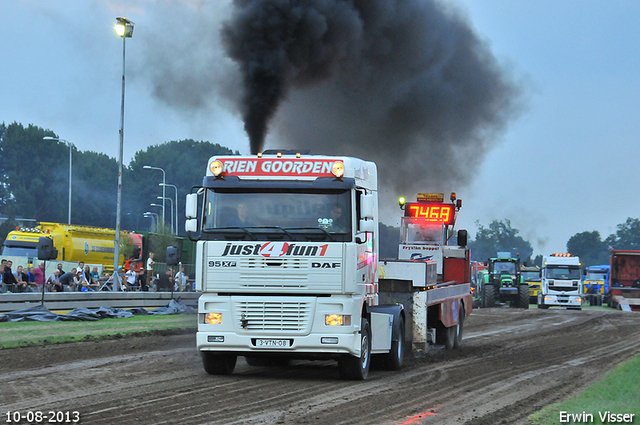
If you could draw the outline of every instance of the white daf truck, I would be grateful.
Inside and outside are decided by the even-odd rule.
[[[200,291],[197,342],[205,370],[211,374],[229,374],[233,372],[238,356],[245,356],[248,363],[273,359],[334,359],[338,361],[340,375],[346,379],[363,380],[368,374],[372,355],[379,355],[388,370],[397,370],[402,366],[405,342],[405,308],[397,304],[380,305],[378,283],[378,189],[376,164],[356,158],[337,156],[316,156],[284,151],[267,151],[255,156],[210,157],[203,183],[186,196],[186,229],[194,240],[198,240],[196,258],[196,290]],[[448,326],[457,325],[457,320],[447,322]]]

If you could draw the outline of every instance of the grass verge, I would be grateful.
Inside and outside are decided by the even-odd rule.
[[[134,316],[130,318],[106,319],[95,321],[18,322],[0,322],[0,349],[53,344],[105,338],[117,338],[125,336],[135,336],[147,333],[178,333],[183,331],[196,330],[197,326],[197,315],[191,314],[181,314],[177,315]]]
[[[530,416],[527,424],[534,425],[556,425],[562,423],[581,423],[604,424],[620,422],[624,420],[613,420],[609,417],[602,421],[600,414],[604,415],[608,412],[615,414],[635,414],[630,423],[640,423],[640,355],[619,365],[603,379],[566,402],[556,403],[546,407],[539,412]],[[582,416],[582,418],[567,416],[561,417],[562,412],[566,412],[566,415],[579,415],[585,413],[593,416]],[[619,416],[614,419],[624,419]]]

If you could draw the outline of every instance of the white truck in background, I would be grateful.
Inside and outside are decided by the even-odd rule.
[[[255,156],[210,157],[202,185],[186,198],[186,230],[197,243],[196,264],[196,290],[200,291],[197,342],[205,370],[211,374],[229,374],[233,372],[238,356],[244,356],[250,365],[267,360],[310,359],[334,359],[338,361],[340,374],[344,379],[362,380],[367,378],[373,354],[382,357],[382,364],[389,370],[401,369],[405,349],[407,312],[404,306],[393,301],[381,305],[378,274],[378,188],[376,164],[356,158],[340,156],[315,156],[287,151],[267,151]],[[459,321],[457,308],[455,313],[445,312],[447,327],[455,327]]]
[[[582,305],[581,284],[582,276],[581,265],[579,257],[566,253],[555,253],[548,256],[543,257],[541,272],[541,280],[540,289],[537,302],[538,308],[546,309],[552,306],[557,306],[580,310]]]

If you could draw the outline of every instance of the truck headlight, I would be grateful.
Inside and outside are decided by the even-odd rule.
[[[351,326],[351,316],[349,315],[329,314],[325,314],[325,325],[330,326]]]
[[[221,324],[222,322],[222,313],[213,312],[211,313],[206,313],[204,319],[204,323],[209,324]]]

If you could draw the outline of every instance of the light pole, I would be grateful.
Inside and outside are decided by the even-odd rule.
[[[178,191],[177,186],[170,184],[163,184],[165,183],[159,185],[174,187],[175,191],[175,230],[176,236],[178,233]]]
[[[162,185],[163,189],[162,197],[164,198],[166,196],[165,192],[166,180],[166,174],[164,169],[160,167],[157,167],[146,165],[142,167],[145,169],[151,169],[158,170],[162,171],[163,175]],[[162,209],[162,213],[163,223],[164,225],[165,215],[165,203],[163,198]]]
[[[153,219],[152,220],[152,227],[153,225],[153,221],[155,218],[155,225],[156,229],[155,229],[157,232],[158,214],[150,212],[146,212],[142,215],[145,217]]]
[[[123,158],[124,122],[125,80],[125,54],[126,38],[132,37],[134,27],[134,23],[119,16],[116,20],[115,32],[123,39],[122,81],[121,114],[120,120],[119,141],[118,181],[116,217],[116,228],[114,246],[114,268],[113,291],[119,290],[121,284],[120,277],[118,273],[119,267],[120,243],[120,230],[122,191]]]
[[[174,224],[175,221],[174,214],[173,200],[170,198],[169,197],[165,198],[158,196],[157,199],[164,199],[168,200],[171,204],[171,209],[170,207],[171,215],[171,227],[172,233],[174,233],[175,235]]]
[[[72,194],[72,152],[73,144],[67,140],[49,136],[45,136],[42,140],[59,141],[66,142],[69,147],[69,173],[68,202],[68,224],[71,224],[71,216]]]

